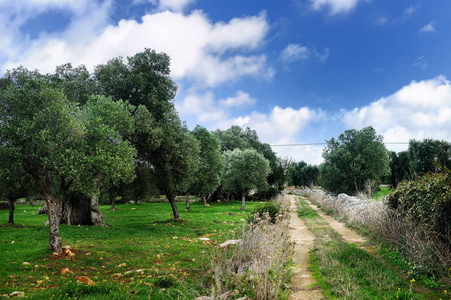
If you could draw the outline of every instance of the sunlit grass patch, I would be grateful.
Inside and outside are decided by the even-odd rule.
[[[177,203],[182,221],[173,222],[171,209],[168,203],[116,204],[117,211],[111,211],[108,206],[100,206],[108,226],[102,227],[60,225],[60,236],[63,245],[69,245],[76,256],[56,259],[48,248],[48,227],[43,226],[48,216],[37,214],[38,206],[18,205],[14,216],[17,226],[7,225],[8,211],[0,211],[0,227],[0,252],[2,256],[0,263],[0,295],[7,294],[17,290],[25,292],[27,296],[37,299],[61,298],[94,299],[149,299],[192,299],[209,289],[211,281],[206,275],[210,265],[208,253],[227,237],[232,236],[240,237],[242,226],[249,213],[240,210],[240,201],[212,204],[208,208],[197,202],[191,204],[191,211],[184,212],[184,203]],[[76,276],[86,276],[97,284],[96,288],[81,287],[76,281]],[[170,278],[167,282],[174,282],[170,286],[162,287],[158,280],[164,282],[163,278]],[[247,202],[247,208],[252,211],[259,203]],[[64,275],[60,274],[63,268],[68,268],[71,273]],[[111,289],[111,297],[105,292]],[[208,237],[209,240],[200,240]]]
[[[391,191],[388,186],[381,185],[380,187],[380,191],[375,192],[372,198],[373,199],[375,199],[377,201],[382,201],[384,200],[386,196],[390,195]]]

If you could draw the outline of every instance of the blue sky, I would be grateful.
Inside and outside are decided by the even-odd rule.
[[[53,72],[57,65],[69,62],[76,66],[83,64],[89,69],[116,56],[131,56],[147,47],[169,54],[172,60],[171,74],[179,87],[175,102],[181,118],[192,128],[198,123],[211,130],[229,128],[232,124],[256,129],[262,141],[273,145],[323,142],[351,128],[359,129],[370,125],[390,143],[427,138],[451,140],[451,0],[426,1],[388,0],[239,0],[22,0],[18,1],[0,0],[0,75],[8,69],[21,65],[44,72]],[[321,145],[272,148],[282,157],[287,156],[314,164],[321,163]],[[393,150],[404,150],[406,146],[386,145]]]

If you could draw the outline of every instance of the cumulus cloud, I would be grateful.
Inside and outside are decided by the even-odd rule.
[[[435,30],[435,21],[431,21],[431,22],[427,24],[421,28],[420,28],[419,32],[422,33],[427,33],[434,32]]]
[[[16,67],[18,62],[22,62],[22,57],[32,52],[37,52],[42,49],[42,54],[33,58],[37,60],[53,55],[57,58],[68,58],[71,56],[59,53],[62,48],[66,48],[68,43],[74,52],[75,52],[89,40],[99,34],[107,24],[112,7],[112,1],[108,0],[98,3],[96,1],[82,0],[78,1],[72,0],[26,0],[22,1],[0,1],[0,74],[7,68]],[[41,31],[38,38],[31,38],[28,34],[24,34],[23,28],[31,20],[40,17],[45,17],[45,13],[56,12],[60,12],[66,14],[71,21],[65,29],[56,28],[54,32]],[[50,46],[58,45],[54,54]]]
[[[364,107],[355,109],[344,113],[343,120],[346,125],[351,128],[361,128],[367,126],[373,126],[379,134],[383,134],[385,141],[398,142],[403,142],[412,139],[422,139],[427,138],[451,140],[451,92],[451,83],[443,76],[439,76],[432,79],[417,82],[413,81],[409,84],[390,96],[382,98]]]
[[[313,123],[326,119],[326,113],[320,110],[315,110],[308,107],[302,107],[298,109],[294,109],[290,107],[282,108],[276,105],[268,114],[260,113],[255,111],[248,115],[229,120],[221,125],[222,128],[227,128],[234,124],[244,128],[249,127],[257,131],[259,137],[263,142],[275,145],[298,144],[304,130]],[[272,147],[279,157],[291,157],[297,161],[303,160],[311,164],[318,164],[322,162],[322,148],[317,146],[286,146]]]
[[[281,52],[280,56],[283,62],[288,63],[301,60],[306,60],[309,58],[310,52],[308,48],[300,45],[298,44],[290,44]]]
[[[214,93],[210,90],[203,93],[195,90],[191,90],[181,97],[182,99],[176,101],[176,110],[183,116],[194,116],[198,122],[220,124],[227,123],[231,114],[231,110],[235,108],[240,108],[246,106],[254,106],[257,100],[251,97],[248,93],[238,90],[235,96],[224,99],[216,100]]]
[[[314,10],[321,10],[327,8],[332,15],[333,15],[341,13],[346,13],[354,9],[361,0],[310,0],[311,6]]]
[[[284,108],[277,106],[273,107],[268,113],[253,111],[248,114],[244,114],[237,116],[232,116],[231,109],[237,107],[254,105],[257,101],[244,91],[238,91],[235,96],[222,99],[216,100],[213,92],[209,91],[201,93],[191,91],[179,101],[176,101],[176,107],[183,119],[195,116],[195,121],[203,124],[211,130],[219,129],[224,130],[233,125],[237,125],[243,128],[249,127],[256,130],[261,141],[274,145],[299,143],[306,130],[316,123],[327,120],[325,111],[303,107],[296,109],[289,107]],[[290,146],[288,147],[274,147],[273,150],[281,157],[291,157],[297,161],[302,160],[312,164],[317,164],[322,161],[321,152],[322,147],[312,146]]]
[[[242,91],[238,91],[235,97],[229,97],[223,100],[219,101],[220,105],[229,108],[236,108],[246,106],[252,106],[256,103],[256,99],[252,98],[250,95]]]
[[[296,139],[297,135],[310,123],[319,119],[324,116],[322,112],[310,109],[309,107],[303,107],[297,110],[290,107],[284,108],[277,106],[275,106],[269,114],[260,113],[254,111],[249,115],[230,120],[233,125],[238,125],[242,127],[249,127],[256,130],[261,138],[271,144],[280,144],[293,143]]]
[[[295,161],[299,162],[300,161],[304,161],[309,164],[316,165],[320,164],[325,160],[322,158],[322,154],[324,147],[309,145],[294,145],[290,146],[275,146],[271,148],[276,154],[277,156],[282,158],[287,157],[291,158]]]
[[[108,19],[109,1],[105,1],[97,9],[74,16],[67,29],[57,34],[45,34],[33,40],[23,39],[22,33],[15,38],[11,35],[1,38],[0,53],[10,51],[0,63],[0,73],[22,64],[31,69],[37,68],[42,72],[52,72],[57,65],[69,62],[75,65],[84,64],[90,69],[96,65],[118,56],[129,56],[141,51],[145,48],[152,48],[159,52],[166,52],[172,59],[172,75],[174,79],[188,79],[196,82],[201,86],[216,86],[222,83],[235,80],[243,76],[256,76],[270,79],[275,72],[268,66],[266,55],[253,53],[263,43],[269,28],[265,14],[232,19],[228,22],[213,23],[202,11],[194,11],[187,15],[169,10],[145,15],[140,23],[133,20],[122,20],[116,25],[107,25],[104,21]],[[172,5],[188,3],[180,1],[164,2]],[[83,10],[74,4],[73,9]],[[2,27],[9,26],[6,22],[2,22]],[[7,45],[13,45],[13,49],[7,49]],[[90,4],[84,4],[87,9]]]
[[[187,6],[196,2],[196,0],[160,0],[159,7],[159,8],[163,10],[167,9],[175,11],[183,11]]]

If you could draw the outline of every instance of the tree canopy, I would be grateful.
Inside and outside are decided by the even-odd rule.
[[[270,171],[269,162],[264,157],[264,156],[253,149],[240,150],[239,148],[232,151],[226,151],[224,154],[224,164],[223,187],[228,190],[242,194],[242,204],[241,209],[245,211],[245,198],[248,192],[254,189],[264,190],[268,187],[266,179]]]
[[[375,130],[371,127],[366,127],[361,130],[347,130],[336,139],[333,138],[327,142],[327,146],[323,152],[324,163],[319,166],[319,178],[322,187],[331,192],[336,193],[341,193],[355,194],[359,191],[363,191],[366,183],[371,181],[375,187],[381,183],[381,178],[390,174],[389,163],[389,154],[383,143],[383,137],[376,134]]]
[[[409,165],[413,173],[420,174],[424,174],[428,172],[437,172],[442,171],[444,167],[451,169],[451,144],[445,141],[436,140],[430,139],[424,139],[423,141],[411,140],[409,142],[409,146],[408,151]]]
[[[289,175],[289,185],[300,187],[309,187],[317,183],[319,172],[319,170],[317,166],[310,165],[303,161],[293,164],[290,170]]]
[[[208,200],[218,187],[220,185],[223,167],[223,163],[220,148],[220,143],[217,137],[211,133],[205,128],[197,125],[191,133],[199,143],[200,147],[199,160],[199,166],[198,171],[194,174],[195,180],[192,185],[191,190],[193,193],[200,195],[203,200],[205,205]]]

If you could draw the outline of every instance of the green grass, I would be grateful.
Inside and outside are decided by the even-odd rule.
[[[303,219],[305,223],[309,226],[318,225],[326,225],[327,223],[326,221],[322,219],[316,211],[309,206],[307,202],[303,201],[297,201],[298,215],[301,219]]]
[[[210,267],[209,253],[213,247],[228,237],[241,234],[243,220],[259,203],[247,202],[247,212],[240,211],[240,202],[234,201],[223,204],[213,204],[205,208],[200,202],[191,203],[191,211],[185,212],[184,203],[177,203],[182,222],[173,222],[171,209],[169,203],[121,204],[116,205],[117,211],[111,211],[108,206],[100,206],[108,227],[76,226],[60,225],[60,236],[63,245],[70,245],[76,255],[71,259],[54,259],[48,247],[48,227],[43,226],[47,218],[47,215],[37,215],[38,206],[17,205],[15,213],[16,226],[7,224],[8,211],[4,210],[0,211],[0,252],[2,256],[0,263],[0,295],[8,294],[14,291],[24,291],[26,295],[35,299],[126,299],[192,299],[208,290],[211,279],[206,272]],[[89,286],[76,283],[76,276],[86,276],[98,284],[96,286]],[[73,273],[61,275],[60,270],[67,267]],[[197,238],[209,236],[211,241],[204,242]],[[118,267],[121,263],[126,263],[126,267]],[[139,269],[143,271],[127,273]],[[26,261],[30,265],[22,265]]]
[[[421,295],[416,294],[413,290],[415,283],[407,281],[380,261],[367,252],[354,245],[344,242],[338,233],[328,226],[321,225],[321,217],[311,212],[312,209],[303,201],[299,201],[299,214],[310,230],[314,233],[315,237],[314,249],[311,253],[311,266],[313,273],[319,284],[324,291],[326,296],[331,299],[424,299]]]
[[[382,186],[381,184],[380,188],[381,190],[376,192],[373,196],[372,198],[378,201],[381,201],[392,192],[387,186]]]

